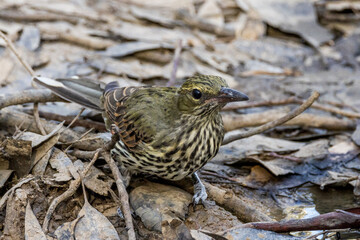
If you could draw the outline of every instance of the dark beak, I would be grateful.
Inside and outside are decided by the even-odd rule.
[[[223,87],[220,91],[218,96],[216,98],[218,101],[219,102],[225,103],[239,101],[245,101],[249,100],[248,96],[241,92],[228,88]]]

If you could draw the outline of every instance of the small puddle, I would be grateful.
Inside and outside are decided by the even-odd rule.
[[[353,193],[353,189],[349,187],[339,188],[327,188],[322,190],[317,186],[300,187],[296,192],[295,197],[296,204],[288,206],[284,209],[283,214],[287,217],[283,220],[298,219],[304,219],[314,217],[324,213],[332,212],[338,209],[346,209],[350,208],[359,207],[359,204],[355,202]],[[292,232],[291,235],[305,238],[321,232],[323,231],[310,231],[306,232]],[[323,235],[319,235],[316,239],[322,239]]]

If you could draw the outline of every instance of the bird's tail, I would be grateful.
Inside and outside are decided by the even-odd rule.
[[[43,77],[34,77],[33,79],[36,83],[41,85],[49,89],[62,98],[69,101],[74,102],[86,107],[99,111],[103,111],[101,100],[105,86],[103,86],[98,82],[96,82],[90,79],[83,78],[75,79],[77,78],[58,79],[54,79]]]

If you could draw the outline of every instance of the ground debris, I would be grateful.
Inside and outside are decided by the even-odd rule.
[[[251,137],[235,141],[221,147],[219,154],[198,172],[208,188],[209,198],[203,206],[190,206],[192,190],[188,180],[170,183],[140,175],[128,188],[132,212],[128,211],[127,223],[122,217],[120,199],[127,195],[114,193],[116,178],[109,171],[118,168],[114,162],[109,168],[109,155],[101,155],[85,176],[80,176],[97,150],[111,139],[100,113],[88,110],[76,117],[81,107],[75,104],[60,102],[58,97],[43,89],[33,89],[31,78],[17,60],[6,42],[0,38],[0,185],[2,193],[0,201],[0,236],[13,239],[94,238],[127,239],[129,221],[133,224],[137,239],[300,239],[268,231],[246,228],[239,230],[243,221],[272,221],[293,218],[299,220],[340,209],[357,207],[354,197],[360,196],[359,118],[360,114],[359,49],[359,1],[261,0],[195,0],[115,1],[107,0],[77,1],[55,0],[51,2],[33,0],[25,1],[2,0],[0,4],[0,29],[14,44],[21,58],[33,68],[38,76],[57,79],[76,76],[92,79],[100,88],[111,81],[119,81],[120,86],[167,85],[179,86],[186,78],[195,74],[209,74],[223,77],[230,87],[246,93],[250,99],[247,106],[228,105],[226,111],[222,112],[227,139],[283,116],[291,109],[298,107],[314,90],[320,93],[319,99],[305,112],[283,125]],[[87,198],[77,189],[82,180],[87,190]],[[36,120],[33,102],[38,102],[40,121]],[[288,209],[303,209],[301,213],[292,214]],[[333,212],[353,217],[355,213]],[[339,234],[351,233],[344,228]],[[75,119],[77,124],[67,127]],[[42,124],[44,131],[38,129]]]

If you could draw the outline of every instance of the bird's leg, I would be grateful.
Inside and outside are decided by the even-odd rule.
[[[120,163],[119,170],[122,176],[122,180],[126,188],[129,186],[131,179],[132,175],[130,171],[124,166],[121,164]]]
[[[193,204],[196,205],[197,205],[200,201],[203,205],[207,197],[206,189],[204,185],[201,181],[196,171],[192,174],[192,178],[194,185],[194,189]]]

